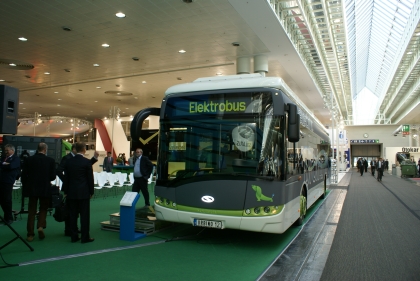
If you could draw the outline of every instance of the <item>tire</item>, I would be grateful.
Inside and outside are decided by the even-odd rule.
[[[301,194],[300,197],[300,215],[298,219],[295,223],[296,226],[299,226],[303,224],[305,216],[306,216],[307,206],[307,199],[305,194]]]

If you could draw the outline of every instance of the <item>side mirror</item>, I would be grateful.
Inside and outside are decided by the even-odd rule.
[[[300,138],[300,116],[297,112],[297,106],[294,104],[288,104],[288,113],[289,111],[288,118],[288,141],[291,142],[298,142]]]

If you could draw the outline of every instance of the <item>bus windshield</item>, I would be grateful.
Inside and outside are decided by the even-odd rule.
[[[268,104],[253,112],[229,114],[186,116],[179,117],[175,116],[161,120],[161,128],[159,153],[160,171],[159,179],[163,180],[186,179],[196,179],[200,181],[199,177],[210,178],[219,178],[225,175],[235,175],[280,178],[281,160],[284,155],[284,117],[273,115],[272,105]]]

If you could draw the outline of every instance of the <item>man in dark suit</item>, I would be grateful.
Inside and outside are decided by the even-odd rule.
[[[67,155],[63,156],[59,165],[56,172],[57,175],[63,183],[62,189],[63,191],[64,185],[64,168],[67,161],[67,160],[72,158],[77,154],[76,149],[76,143],[73,143],[71,148],[72,150]],[[70,225],[70,221],[69,216],[65,221],[65,236],[71,236]],[[91,165],[95,164],[98,160],[99,153],[95,150],[94,155],[90,160],[91,164]]]
[[[90,236],[89,232],[90,222],[90,200],[94,193],[94,182],[92,165],[90,161],[83,156],[86,151],[85,143],[79,141],[76,145],[76,150],[77,154],[72,158],[66,161],[64,169],[64,182],[62,188],[67,199],[67,204],[69,208],[70,222],[71,242],[76,242],[80,240],[82,244],[95,241]],[[77,221],[78,215],[80,215],[81,227],[81,237],[78,236]]]
[[[148,187],[148,180],[153,169],[153,164],[147,157],[142,155],[143,153],[142,149],[138,148],[135,153],[134,160],[134,182],[132,187],[132,191],[137,193],[141,190],[144,197],[146,207],[150,206]]]
[[[378,173],[377,181],[378,179],[378,181],[382,181],[383,171],[384,167],[384,163],[382,158],[379,158],[376,164],[376,169]]]
[[[37,152],[35,155],[28,157],[23,168],[21,179],[22,183],[25,187],[26,192],[29,197],[27,227],[27,241],[32,242],[35,235],[34,230],[35,216],[37,211],[38,199],[40,205],[37,226],[39,239],[45,239],[44,229],[46,226],[46,217],[48,208],[51,201],[51,183],[56,177],[55,162],[53,158],[46,156],[48,147],[45,143],[38,143]]]
[[[1,162],[0,169],[1,167],[0,180],[0,204],[3,210],[4,214],[4,218],[5,222],[9,224],[13,223],[12,204],[12,196],[13,186],[21,170],[20,164],[21,162],[19,158],[15,154],[15,150],[14,146],[10,144],[6,144],[4,147],[5,156],[1,158]]]
[[[107,152],[107,157],[104,158],[103,166],[103,170],[107,172],[112,172],[113,168],[113,157],[111,157],[111,152]]]

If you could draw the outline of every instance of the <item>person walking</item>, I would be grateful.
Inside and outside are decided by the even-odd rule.
[[[377,179],[378,181],[382,181],[383,170],[384,168],[384,163],[382,158],[379,158],[376,165],[376,170],[378,171],[378,175]]]
[[[357,163],[357,166],[361,176],[363,176],[364,168],[362,157],[361,159],[360,157]]]
[[[372,176],[375,176],[376,164],[376,160],[372,159],[370,163],[371,168],[371,172]]]
[[[144,197],[146,207],[150,206],[148,187],[148,180],[153,170],[153,164],[148,157],[142,155],[143,153],[142,149],[138,148],[135,153],[134,164],[134,182],[132,187],[132,191],[139,193],[140,189]]]
[[[38,202],[39,200],[39,213],[37,223],[38,236],[41,240],[45,238],[44,228],[46,228],[46,219],[47,211],[51,201],[51,183],[56,177],[55,160],[47,155],[48,146],[44,143],[39,143],[38,145],[36,154],[27,158],[23,167],[21,179],[25,192],[29,196],[27,226],[27,241],[32,242],[35,235],[34,231],[35,217],[37,210]]]
[[[64,194],[67,198],[67,203],[69,208],[71,240],[72,243],[81,240],[81,243],[86,243],[93,242],[95,238],[91,238],[89,233],[90,223],[90,200],[94,193],[94,182],[92,165],[90,161],[83,156],[86,151],[85,143],[79,141],[76,145],[76,150],[77,154],[72,158],[66,161],[64,169],[64,180],[63,188]],[[81,237],[78,236],[77,219],[80,214],[81,230]]]
[[[366,159],[363,159],[363,162],[364,172],[367,172],[368,164],[368,163]]]
[[[103,171],[110,172],[112,172],[113,168],[113,157],[111,157],[111,152],[107,152],[107,157],[104,158],[103,167]]]
[[[1,172],[0,173],[0,204],[4,213],[4,221],[8,224],[13,223],[12,202],[12,196],[13,186],[21,170],[21,162],[19,157],[15,153],[15,147],[9,143],[4,146],[4,156],[1,160],[0,165]]]

